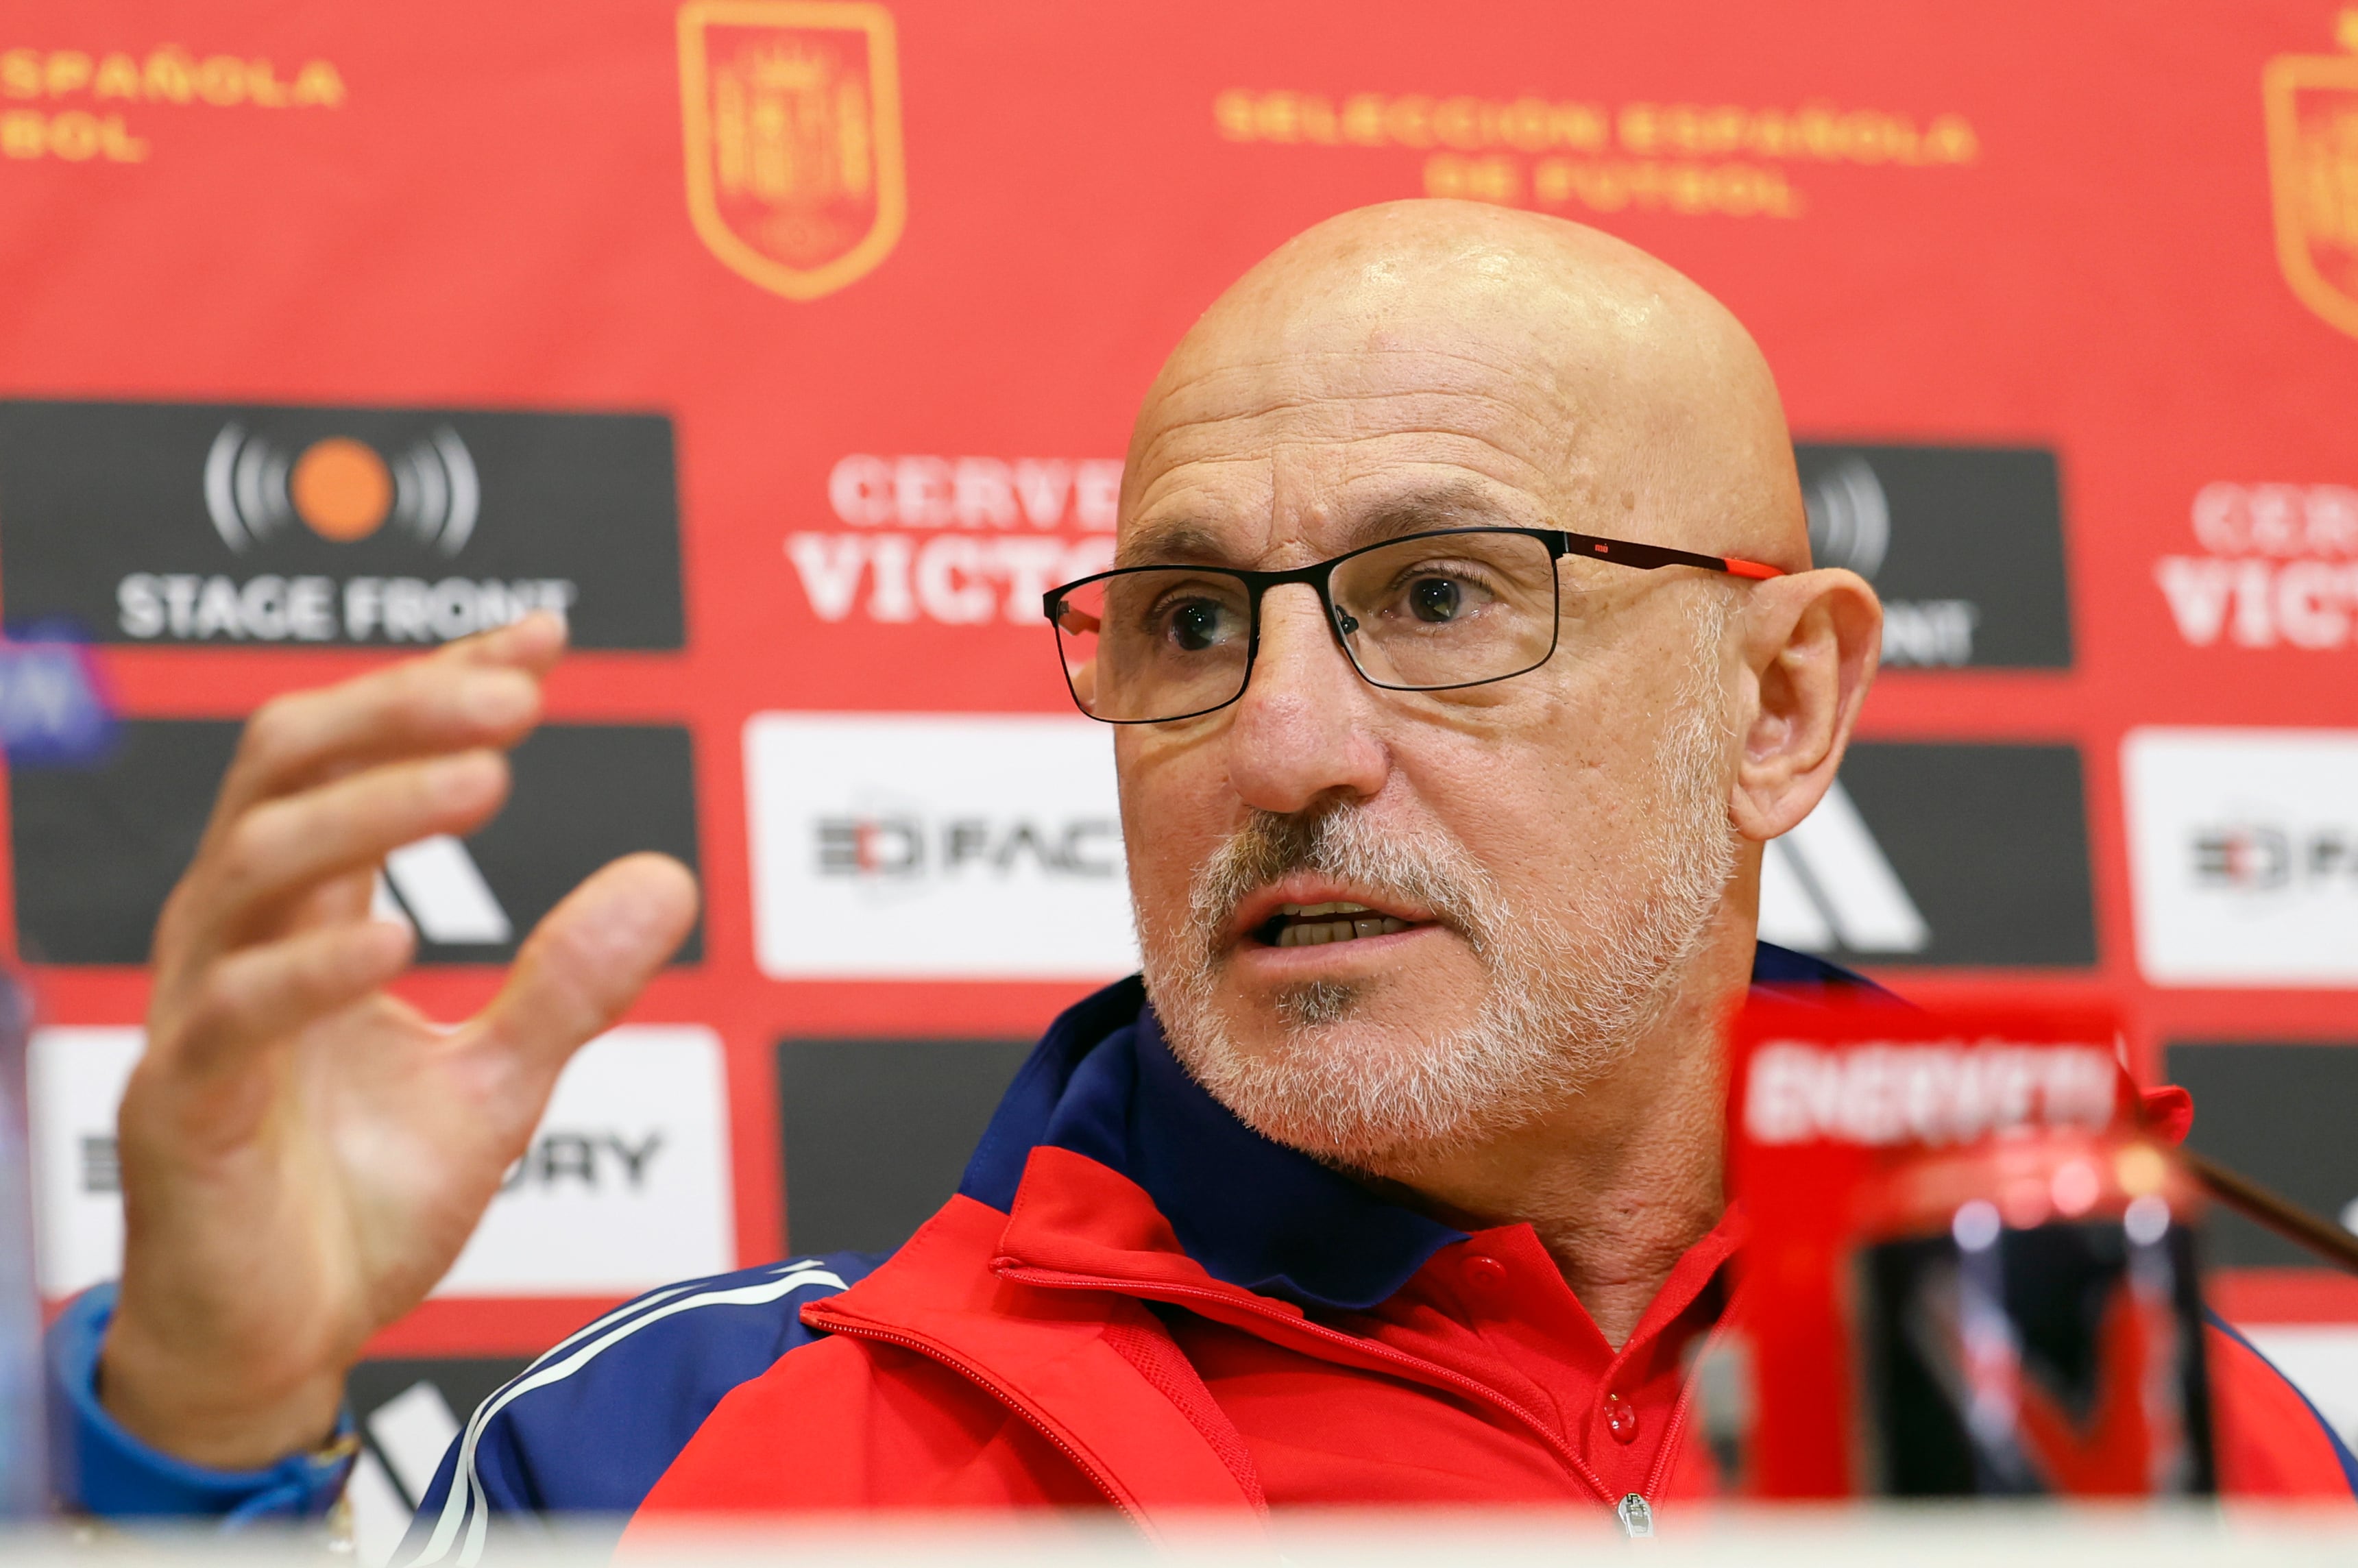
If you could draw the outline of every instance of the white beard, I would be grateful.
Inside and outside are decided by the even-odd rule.
[[[1242,1120],[1273,1141],[1344,1165],[1401,1177],[1454,1147],[1520,1125],[1581,1091],[1628,1052],[1658,1017],[1677,975],[1698,949],[1736,865],[1736,842],[1727,816],[1726,735],[1718,661],[1724,611],[1697,616],[1695,659],[1662,740],[1663,792],[1646,842],[1634,846],[1638,883],[1526,909],[1512,906],[1464,846],[1438,827],[1412,837],[1372,821],[1362,808],[1339,803],[1292,816],[1257,812],[1196,873],[1184,921],[1136,905],[1148,991],[1173,1051],[1192,1076]],[[1421,906],[1464,937],[1489,976],[1477,1015],[1462,1027],[1388,1039],[1370,1049],[1366,1030],[1348,1027],[1362,988],[1325,981],[1295,988],[1276,998],[1282,1043],[1262,1054],[1239,1048],[1219,1008],[1220,939],[1243,898],[1297,869]]]

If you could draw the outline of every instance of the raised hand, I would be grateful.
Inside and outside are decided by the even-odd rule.
[[[690,929],[698,893],[687,869],[661,855],[632,855],[598,871],[544,919],[490,1007],[456,1029],[437,1026],[382,989],[410,963],[413,934],[370,915],[373,876],[389,851],[428,835],[471,833],[501,808],[510,783],[504,753],[538,721],[541,680],[563,653],[564,631],[553,618],[539,616],[333,687],[274,699],[249,724],[194,860],[165,905],[156,935],[147,1048],[125,1093],[119,1126],[127,1233],[119,1302],[100,1357],[100,1398],[128,1431],[161,1450],[213,1468],[253,1468],[319,1444],[331,1430],[347,1371],[370,1335],[416,1304],[453,1262],[536,1123],[571,1052],[621,1014]]]

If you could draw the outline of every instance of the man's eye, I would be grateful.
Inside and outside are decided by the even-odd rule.
[[[1210,647],[1219,639],[1224,617],[1222,607],[1210,601],[1197,600],[1178,605],[1170,615],[1170,633],[1174,642],[1184,651],[1199,652]]]
[[[1435,623],[1448,622],[1462,613],[1463,593],[1459,584],[1445,578],[1428,577],[1417,579],[1410,585],[1409,600],[1413,612],[1420,621]]]

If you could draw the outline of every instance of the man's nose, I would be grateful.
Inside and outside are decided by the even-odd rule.
[[[1228,738],[1230,781],[1246,805],[1283,815],[1299,812],[1333,792],[1368,798],[1381,790],[1390,763],[1373,728],[1375,692],[1360,679],[1338,643],[1314,591],[1305,585],[1286,585],[1271,589],[1262,603],[1258,653],[1246,691],[1237,703]]]

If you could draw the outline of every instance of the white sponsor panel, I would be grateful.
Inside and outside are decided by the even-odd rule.
[[[2153,984],[2189,986],[2358,986],[2358,730],[2147,728],[2132,731],[2123,743],[2123,765],[2140,968]]]
[[[757,957],[771,979],[1106,979],[1130,972],[1138,963],[1120,833],[1109,730],[1080,717],[760,714],[749,720],[745,733]]]
[[[611,1031],[585,1045],[561,1075],[547,1112],[437,1295],[602,1295],[631,1292],[676,1279],[722,1271],[736,1266],[724,1058],[721,1043],[710,1030],[694,1025],[631,1025]],[[29,1064],[39,1279],[45,1296],[60,1298],[118,1273],[124,1236],[114,1137],[117,1105],[144,1042],[135,1027],[53,1027],[34,1033]]]

